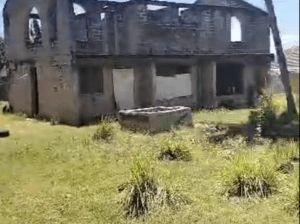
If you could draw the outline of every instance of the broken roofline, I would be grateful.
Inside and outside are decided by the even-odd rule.
[[[123,2],[119,2],[103,0],[104,1],[94,0],[69,0],[74,3],[83,4],[83,2],[89,2],[106,3],[104,4],[108,6],[111,5],[122,5],[138,3],[142,3],[160,6],[168,6],[175,7],[180,8],[178,7],[185,8],[192,8],[199,7],[203,8],[205,7],[226,8],[236,8],[241,9],[241,8],[259,12],[267,16],[268,14],[267,12],[245,1],[241,0],[234,0],[239,3],[245,7],[226,6],[216,5],[201,4],[197,3],[196,2],[191,4],[189,3],[179,3],[166,1],[148,0],[131,0]]]

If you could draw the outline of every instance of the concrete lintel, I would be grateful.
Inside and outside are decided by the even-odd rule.
[[[212,58],[210,59],[217,58],[230,58],[239,57],[237,58],[244,57],[265,57],[271,59],[269,60],[274,60],[274,54],[264,53],[234,53],[230,54],[226,53],[224,54],[197,54],[191,55],[193,54],[185,55],[135,55],[114,55],[94,54],[76,54],[77,59],[78,58],[109,58],[113,57],[118,58],[146,58],[150,59],[159,58],[194,58],[205,59]]]

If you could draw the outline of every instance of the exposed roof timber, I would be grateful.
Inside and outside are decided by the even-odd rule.
[[[230,6],[224,6],[212,5],[198,4],[192,3],[194,4],[184,3],[179,3],[166,1],[148,0],[134,0],[122,2],[109,1],[105,0],[104,1],[94,0],[68,0],[72,2],[80,4],[97,2],[97,3],[105,5],[122,5],[138,3],[142,3],[160,6],[166,6],[188,8],[194,8],[201,7],[201,8],[205,7],[224,8],[241,8],[259,12],[265,14],[263,15],[268,15],[268,13],[260,8],[256,7],[249,3],[242,0],[234,0],[240,3],[244,7],[238,6],[240,7]]]

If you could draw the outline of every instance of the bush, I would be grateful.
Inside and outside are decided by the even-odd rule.
[[[251,158],[248,154],[240,154],[233,158],[230,163],[223,172],[223,185],[225,188],[224,194],[230,197],[235,196],[248,198],[259,197],[267,197],[274,192],[277,186],[276,172],[275,168],[270,162],[265,159],[259,159],[261,160]]]
[[[270,90],[263,90],[263,93],[261,102],[258,108],[255,110],[250,111],[250,113],[249,120],[251,125],[259,126],[263,129],[260,131],[264,132],[265,129],[269,126],[276,121],[276,112],[273,94]]]
[[[155,178],[150,162],[146,159],[135,158],[131,170],[132,178],[130,182],[124,184],[119,187],[119,192],[122,192],[122,197],[121,202],[123,207],[125,211],[126,216],[133,218],[137,218],[143,216],[149,215],[156,210],[167,206],[171,207],[175,207],[183,203],[184,204],[188,202],[182,197],[174,194],[169,190],[160,185]]]
[[[192,158],[190,153],[186,144],[185,145],[182,141],[176,140],[165,140],[161,142],[160,141],[159,147],[161,151],[158,157],[161,160],[174,160],[191,161]]]
[[[115,133],[115,131],[112,122],[109,120],[105,120],[100,123],[100,124],[93,136],[93,140],[100,140],[100,139],[104,140],[108,140],[112,139]]]

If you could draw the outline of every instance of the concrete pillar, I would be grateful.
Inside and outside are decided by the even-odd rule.
[[[144,61],[140,60],[139,62],[134,65],[134,76],[135,80],[134,87],[134,99],[136,107],[146,107],[155,106],[156,94],[156,70],[155,63],[151,61],[146,60]]]
[[[201,64],[201,78],[202,84],[201,82],[202,92],[202,106],[207,107],[216,107],[216,62],[212,61],[208,62],[205,62]]]
[[[247,66],[243,69],[243,73],[244,91],[244,95],[247,100],[247,102],[249,106],[253,106],[254,105],[255,95],[255,84],[254,75],[254,71],[252,67]]]
[[[197,106],[198,90],[198,69],[197,65],[193,65],[192,67],[191,65],[191,75],[192,89],[193,105],[193,106]]]
[[[70,24],[69,10],[70,5],[69,1],[61,0],[57,0],[57,37],[59,44],[59,50],[60,54],[65,55],[70,55],[70,49],[73,43],[73,41],[71,37]]]

